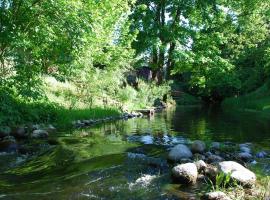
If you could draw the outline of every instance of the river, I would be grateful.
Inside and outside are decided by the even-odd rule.
[[[170,165],[165,164],[168,151],[173,145],[181,143],[189,144],[193,140],[198,139],[208,142],[212,141],[242,143],[250,142],[259,149],[270,150],[270,125],[269,120],[253,113],[225,112],[216,108],[190,107],[178,107],[155,114],[152,118],[138,118],[107,123],[84,129],[59,132],[51,136],[47,144],[41,141],[34,144],[39,150],[32,155],[10,154],[0,153],[0,199],[16,200],[79,199],[135,199],[196,199],[208,186],[186,186],[173,183],[170,176]],[[259,164],[264,174],[269,173],[269,166],[267,162]],[[158,164],[148,164],[147,157],[153,158]]]

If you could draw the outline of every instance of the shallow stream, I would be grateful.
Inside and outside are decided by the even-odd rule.
[[[0,153],[0,199],[16,200],[53,199],[118,199],[122,200],[127,199],[197,199],[207,186],[186,186],[173,183],[170,176],[171,165],[166,162],[167,152],[173,145],[181,143],[188,144],[193,140],[198,139],[208,142],[212,141],[242,143],[250,142],[259,149],[270,150],[270,125],[269,120],[253,113],[226,112],[213,108],[191,107],[180,107],[158,113],[153,118],[139,118],[102,124],[90,128],[78,130],[71,130],[57,133],[49,139],[49,144],[37,143],[39,151],[30,156],[18,154]],[[268,160],[260,163],[261,171],[265,174],[270,175]]]

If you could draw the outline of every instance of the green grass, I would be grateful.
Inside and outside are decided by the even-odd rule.
[[[70,126],[74,120],[93,119],[99,119],[104,118],[110,116],[117,116],[121,113],[120,112],[118,109],[114,108],[100,108],[100,107],[84,109],[66,109],[62,107],[61,107],[57,109],[56,125],[57,124],[62,128],[64,128]]]
[[[120,110],[116,108],[112,107],[99,107],[97,106],[89,108],[90,107],[78,108],[69,108],[62,105],[58,103],[52,102],[45,98],[30,101],[19,97],[12,94],[12,92],[7,92],[3,90],[0,90],[0,99],[2,103],[0,107],[0,126],[7,126],[14,127],[12,126],[22,125],[30,123],[32,124],[47,123],[51,123],[59,127],[66,127],[71,125],[73,120],[89,119],[93,119],[102,118],[110,116],[115,116],[120,114]]]
[[[255,91],[246,95],[238,97],[230,98],[224,100],[222,104],[223,107],[225,108],[242,110],[257,111],[266,113],[270,113],[270,91],[269,84],[266,83]]]

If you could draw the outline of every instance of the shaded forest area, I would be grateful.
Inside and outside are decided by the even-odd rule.
[[[34,0],[0,0],[0,97],[1,101],[0,112],[0,125],[11,125],[29,122],[54,122],[69,115],[74,121],[74,112],[84,114],[76,114],[76,117],[81,118],[87,115],[99,116],[126,110],[133,110],[152,106],[157,99],[170,99],[171,89],[188,93],[207,102],[220,102],[229,97],[245,96],[250,93],[258,90],[263,92],[259,96],[263,99],[269,99],[270,47],[270,4],[268,0],[241,0],[237,1],[227,0],[175,0],[171,1],[163,0],[112,0],[97,1],[69,0],[46,1]],[[262,102],[260,109],[268,108],[268,100]],[[236,98],[227,101],[227,105],[233,105]]]

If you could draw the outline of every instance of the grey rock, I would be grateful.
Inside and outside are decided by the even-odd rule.
[[[209,151],[205,153],[205,156],[208,157],[213,155],[213,153],[212,153]]]
[[[175,166],[172,170],[172,175],[174,179],[180,183],[189,184],[195,184],[198,176],[198,173],[196,165],[193,163],[185,163],[187,164],[182,164]]]
[[[205,151],[206,147],[205,143],[203,141],[197,140],[193,142],[191,147],[191,151],[194,153],[203,153]]]
[[[252,144],[253,143],[241,143],[243,144],[239,144],[239,147],[247,147],[251,148]]]
[[[259,152],[256,154],[257,159],[258,158],[265,158],[267,155],[267,153],[263,151]]]
[[[212,155],[209,156],[207,160],[209,163],[215,163],[220,162],[225,160],[220,156],[212,154]]]
[[[218,191],[214,191],[216,192],[211,192],[204,195],[201,199],[204,200],[231,200],[231,198],[229,198],[225,193]]]
[[[33,137],[31,138],[47,138],[49,135],[47,131],[46,130],[38,129],[39,130],[34,130],[31,136]]]
[[[213,142],[212,141],[211,146],[212,149],[216,149],[216,150],[220,149],[220,145],[221,146],[219,142]]]
[[[195,164],[197,168],[199,173],[203,172],[203,170],[204,172],[207,167],[207,164],[202,160],[198,160],[200,161],[196,161]]]
[[[243,153],[251,153],[251,149],[247,146],[240,146],[240,151]]]
[[[250,153],[246,152],[240,152],[242,153],[238,153],[237,156],[238,157],[242,160],[248,162],[246,161],[250,161],[253,157]]]
[[[176,161],[180,161],[181,159],[188,158],[192,158],[193,155],[189,148],[185,145],[181,144],[179,144],[175,146],[170,150],[168,157],[171,160]]]
[[[225,174],[230,174],[231,178],[239,183],[244,186],[250,187],[254,185],[256,181],[256,175],[252,172],[243,166],[236,162],[232,161],[226,161],[218,163],[218,167],[219,171]]]

